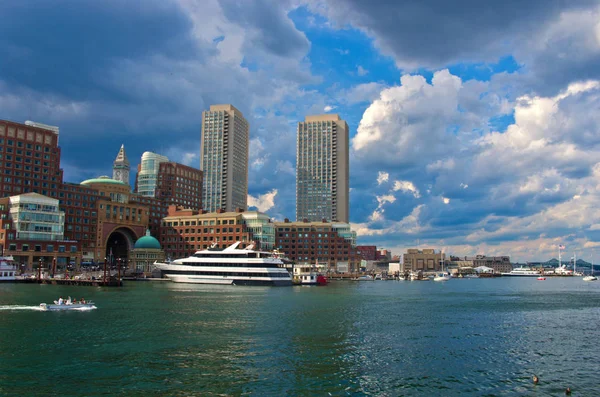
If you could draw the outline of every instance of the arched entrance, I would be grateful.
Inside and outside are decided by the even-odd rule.
[[[112,268],[117,265],[117,261],[121,261],[121,266],[127,267],[129,256],[129,252],[133,249],[134,243],[137,238],[134,232],[128,228],[122,227],[114,230],[109,236],[106,242],[106,247],[105,258]]]

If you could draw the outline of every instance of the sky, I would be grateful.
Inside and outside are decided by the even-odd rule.
[[[212,104],[231,103],[243,112],[250,126],[249,205],[279,220],[295,218],[295,150],[297,122],[312,114],[338,113],[350,127],[350,220],[360,245],[375,245],[401,255],[408,248],[433,248],[455,255],[510,255],[512,261],[545,260],[558,256],[558,244],[567,246],[562,258],[573,256],[598,263],[600,257],[600,183],[600,2],[596,0],[536,0],[524,1],[436,0],[265,0],[247,1],[225,0],[57,0],[49,1],[3,1],[0,28],[0,118],[20,122],[31,120],[59,126],[65,181],[74,182],[112,173],[112,163],[124,143],[132,168],[132,178],[143,151],[165,154],[169,159],[199,168],[201,113]]]

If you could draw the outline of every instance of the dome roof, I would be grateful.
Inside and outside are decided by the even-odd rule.
[[[155,238],[150,235],[150,230],[146,230],[146,235],[140,238],[136,241],[134,245],[134,249],[161,249],[161,247],[159,241]]]
[[[101,177],[85,180],[80,184],[85,185],[101,183],[106,184],[123,185],[127,186],[126,185],[125,183],[117,180],[111,179],[110,177],[106,176],[99,176]]]

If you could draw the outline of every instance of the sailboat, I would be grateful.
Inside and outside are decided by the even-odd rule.
[[[437,274],[436,275],[433,279],[433,281],[446,281],[450,280],[450,275],[445,272],[444,269],[444,264],[443,259],[441,260],[442,264],[442,272]]]
[[[595,276],[594,275],[594,269],[593,258],[592,260],[591,267],[591,271],[589,276],[587,276],[583,277],[583,281],[597,281],[597,277]]]

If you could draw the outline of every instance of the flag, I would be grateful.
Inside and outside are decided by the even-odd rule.
[[[564,245],[563,245],[559,245],[559,249],[563,249],[564,251],[565,247]]]

